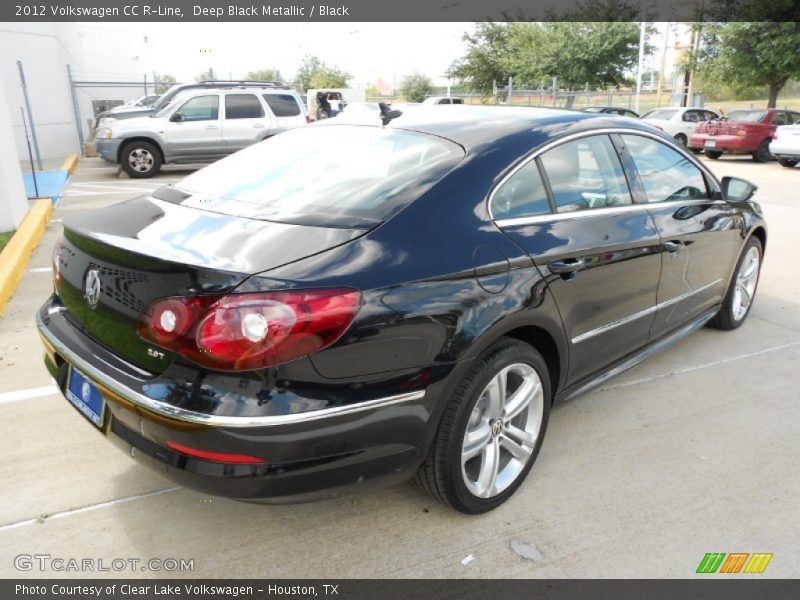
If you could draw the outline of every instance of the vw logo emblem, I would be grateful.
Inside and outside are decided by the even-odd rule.
[[[493,422],[491,426],[491,432],[494,437],[499,436],[503,430],[504,424],[502,420],[498,419]]]
[[[81,389],[81,395],[84,402],[88,403],[91,397],[91,388],[88,382],[83,382]]]
[[[84,290],[84,296],[90,308],[94,309],[98,304],[100,297],[101,286],[99,272],[97,269],[90,269],[86,274]]]

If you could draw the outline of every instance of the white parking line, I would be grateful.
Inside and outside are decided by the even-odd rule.
[[[158,490],[151,492],[125,497],[101,503],[90,505],[76,509],[54,513],[49,515],[44,515],[38,518],[24,520],[0,526],[0,532],[6,531],[29,525],[32,525],[79,514],[96,510],[141,499],[165,494],[177,491],[181,487],[172,487]]]
[[[636,385],[687,373],[749,358],[796,346],[800,346],[800,340],[750,353],[740,355],[671,371],[648,377],[629,381],[607,386],[600,387],[599,390],[612,390]]]
[[[32,268],[28,270],[29,272],[34,273],[45,273],[52,272],[52,267],[43,267],[39,268]]]
[[[54,384],[41,387],[31,388],[9,392],[0,393],[0,404],[10,403],[25,400],[40,398],[60,393],[58,387]]]

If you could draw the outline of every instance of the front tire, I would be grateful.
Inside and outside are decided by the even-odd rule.
[[[678,134],[674,136],[675,141],[682,147],[686,149],[688,141],[687,138],[684,134]]]
[[[149,178],[159,173],[162,165],[161,154],[159,148],[153,143],[141,139],[126,143],[120,151],[120,163],[123,170],[132,178]]]
[[[756,236],[751,236],[742,251],[732,279],[720,310],[709,323],[710,326],[723,330],[732,330],[738,328],[745,320],[752,306],[757,287],[763,255],[763,249],[760,241]]]
[[[545,361],[535,349],[521,341],[502,337],[498,342],[478,358],[458,385],[447,405],[436,436],[428,455],[417,474],[417,481],[426,492],[463,513],[478,514],[494,509],[508,499],[523,482],[537,457],[545,434],[551,401],[551,385]]]
[[[779,159],[779,164],[784,167],[789,168],[793,168],[798,162],[798,160],[790,159]]]
[[[710,159],[715,160],[719,159],[722,155],[722,151],[704,150],[705,156],[706,156]]]

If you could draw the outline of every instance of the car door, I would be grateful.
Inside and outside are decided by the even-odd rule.
[[[269,122],[262,102],[255,93],[225,93],[224,98],[224,115],[222,125],[222,137],[227,153],[233,153],[267,136],[269,132]]]
[[[176,160],[183,160],[202,159],[208,157],[219,156],[223,154],[219,114],[219,94],[209,94],[189,98],[172,113],[165,127],[165,136],[167,144],[166,153]]]
[[[656,338],[699,315],[720,301],[724,295],[741,245],[742,218],[721,196],[713,179],[705,174],[689,155],[681,152],[660,140],[637,133],[620,135],[622,151],[630,156],[628,163],[636,172],[630,176],[646,198],[649,212],[652,216],[662,240],[660,256],[661,266],[661,278],[658,290],[656,315],[652,330],[652,337]]]
[[[568,379],[574,383],[647,343],[654,314],[660,267],[660,239],[645,204],[634,204],[627,180],[616,151],[608,134],[593,134],[558,143],[526,163],[506,179],[493,194],[490,205],[496,224],[530,255],[545,277],[559,310],[570,347]]]
[[[688,110],[683,113],[679,127],[681,133],[685,134],[687,141],[694,132],[698,123],[704,121],[704,111],[692,109],[693,110]]]

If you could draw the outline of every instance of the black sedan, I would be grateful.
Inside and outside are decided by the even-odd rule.
[[[422,487],[457,510],[475,514],[497,507],[521,485],[540,451],[552,403],[579,394],[634,365],[704,325],[733,330],[744,321],[752,305],[766,242],[765,224],[751,184],[731,177],[720,181],[668,136],[629,119],[564,111],[461,106],[457,112],[420,108],[366,116],[366,123],[333,120],[284,133],[205,168],[155,193],[64,221],[64,233],[54,252],[54,293],[37,315],[48,367],[67,399],[103,434],[137,459],[191,488],[238,499],[288,501],[416,477]]]

